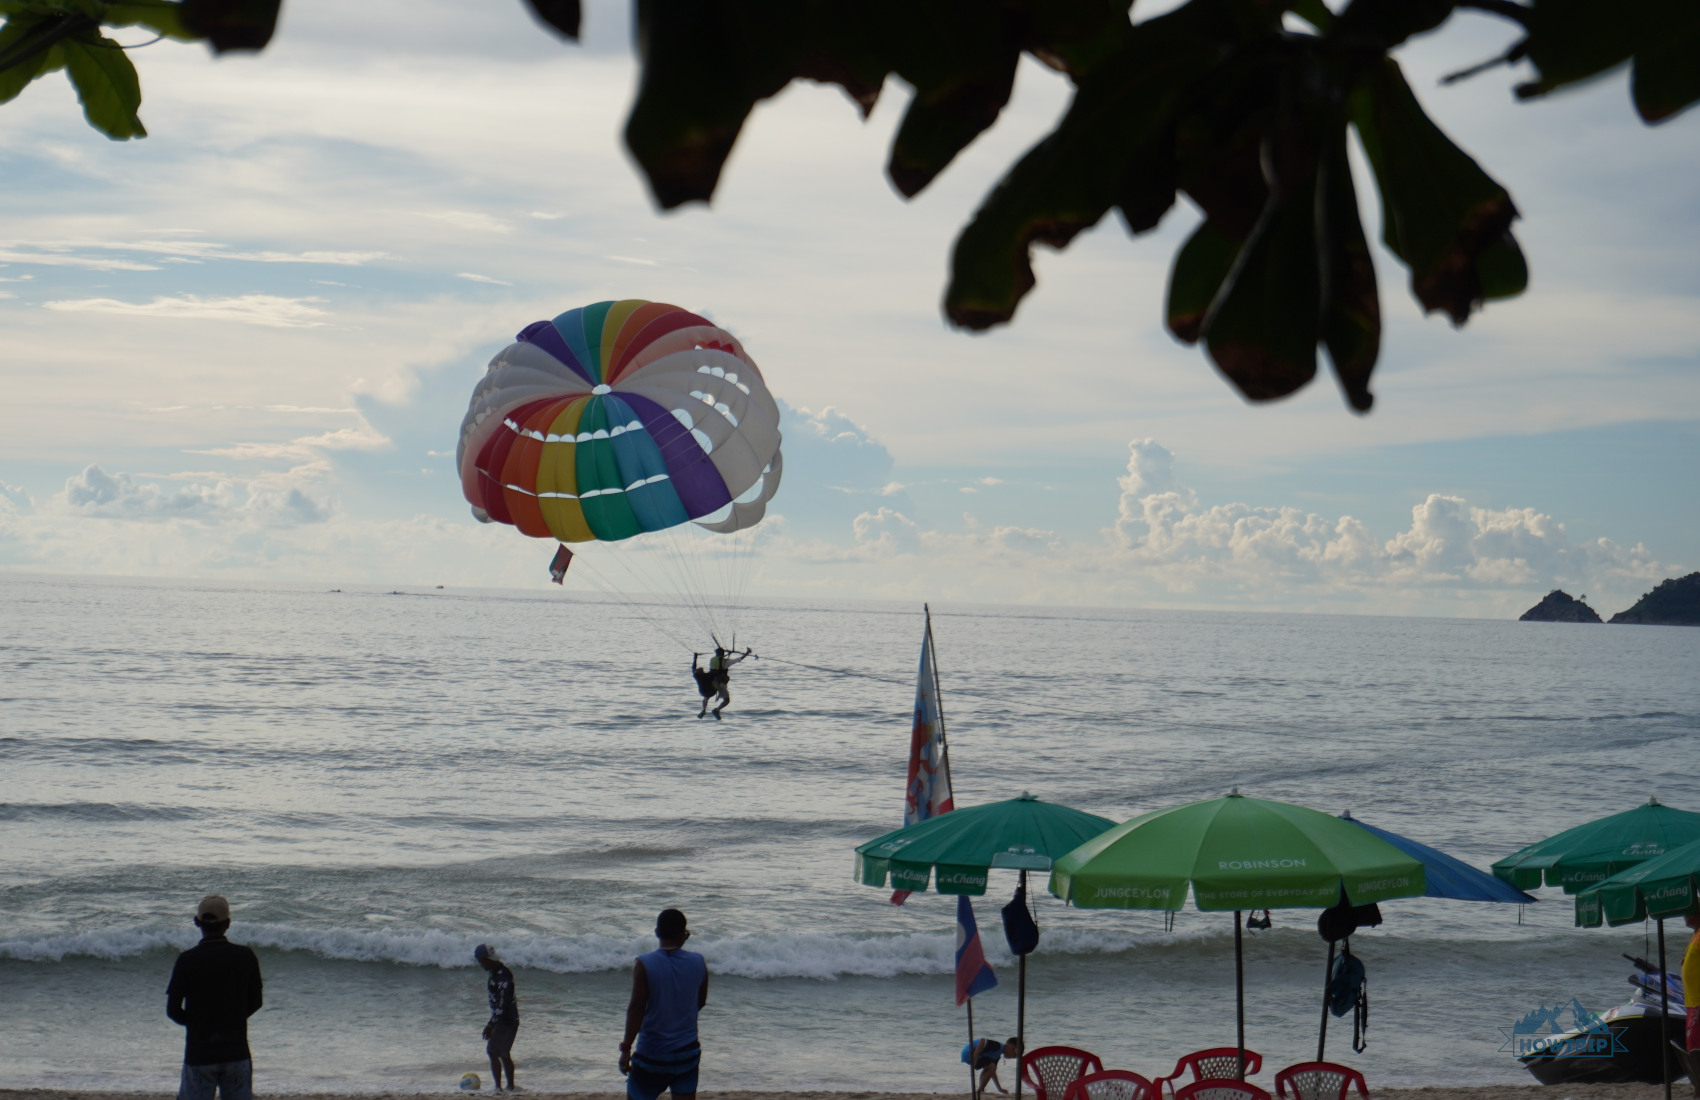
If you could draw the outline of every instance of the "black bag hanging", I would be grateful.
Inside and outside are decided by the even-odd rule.
[[[1026,905],[1026,885],[1020,885],[1012,899],[1001,911],[1003,925],[1007,943],[1012,955],[1023,956],[1034,951],[1039,944],[1039,930]]]
[[[1351,954],[1348,940],[1333,965],[1327,987],[1329,1010],[1335,1017],[1344,1017],[1349,1011],[1354,1015],[1352,1043],[1354,1051],[1361,1053],[1367,1045],[1368,1006],[1366,969],[1361,961]]]

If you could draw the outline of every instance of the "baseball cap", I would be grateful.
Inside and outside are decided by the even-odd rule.
[[[204,922],[220,922],[230,920],[230,909],[228,901],[222,895],[210,894],[201,899],[196,910],[196,917]]]
[[[486,959],[499,960],[495,951],[489,944],[479,944],[475,948],[473,953],[475,960],[482,961]]]

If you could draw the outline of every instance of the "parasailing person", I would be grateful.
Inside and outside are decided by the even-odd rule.
[[[730,701],[729,690],[729,668],[751,656],[753,651],[748,647],[741,653],[734,653],[717,644],[706,673],[697,669],[696,662],[697,655],[693,654],[693,674],[697,681],[699,691],[703,696],[702,710],[697,717],[702,718],[707,710],[710,695],[717,697],[719,702],[712,712],[717,721]]]

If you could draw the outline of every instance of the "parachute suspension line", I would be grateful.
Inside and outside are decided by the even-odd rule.
[[[690,645],[685,642],[647,611],[645,607],[607,580],[595,566],[581,556],[577,559],[579,564],[578,575],[588,575],[593,584],[606,595],[621,600],[633,609],[660,633],[688,652],[695,652]]]
[[[662,547],[654,539],[628,546],[628,541],[601,543],[606,553],[606,559],[618,565],[632,583],[626,587],[633,591],[645,592],[688,616],[694,623],[693,633],[707,632],[712,624],[712,615],[697,595],[687,575],[681,569],[677,551],[671,549],[671,541]],[[694,652],[699,650],[700,641],[695,645],[680,644]]]

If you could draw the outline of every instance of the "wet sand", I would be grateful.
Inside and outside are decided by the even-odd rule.
[[[1371,1095],[1378,1100],[1523,1100],[1662,1100],[1663,1091],[1660,1085],[1629,1084],[1553,1086],[1530,1085],[1378,1089],[1371,1078]],[[705,1100],[946,1100],[962,1093],[925,1093],[790,1091],[723,1091],[704,1089],[698,1095]],[[174,1100],[169,1092],[119,1092],[36,1089],[0,1089],[0,1100]],[[438,1093],[371,1092],[280,1094],[261,1094],[261,1100],[270,1095],[299,1095],[338,1100],[417,1100],[418,1096],[439,1095],[494,1096],[490,1089],[466,1094],[455,1090]],[[553,1093],[521,1091],[524,1100],[624,1100],[624,1093],[600,1092]],[[1678,1082],[1673,1089],[1673,1100],[1691,1100],[1693,1094],[1686,1082]]]

